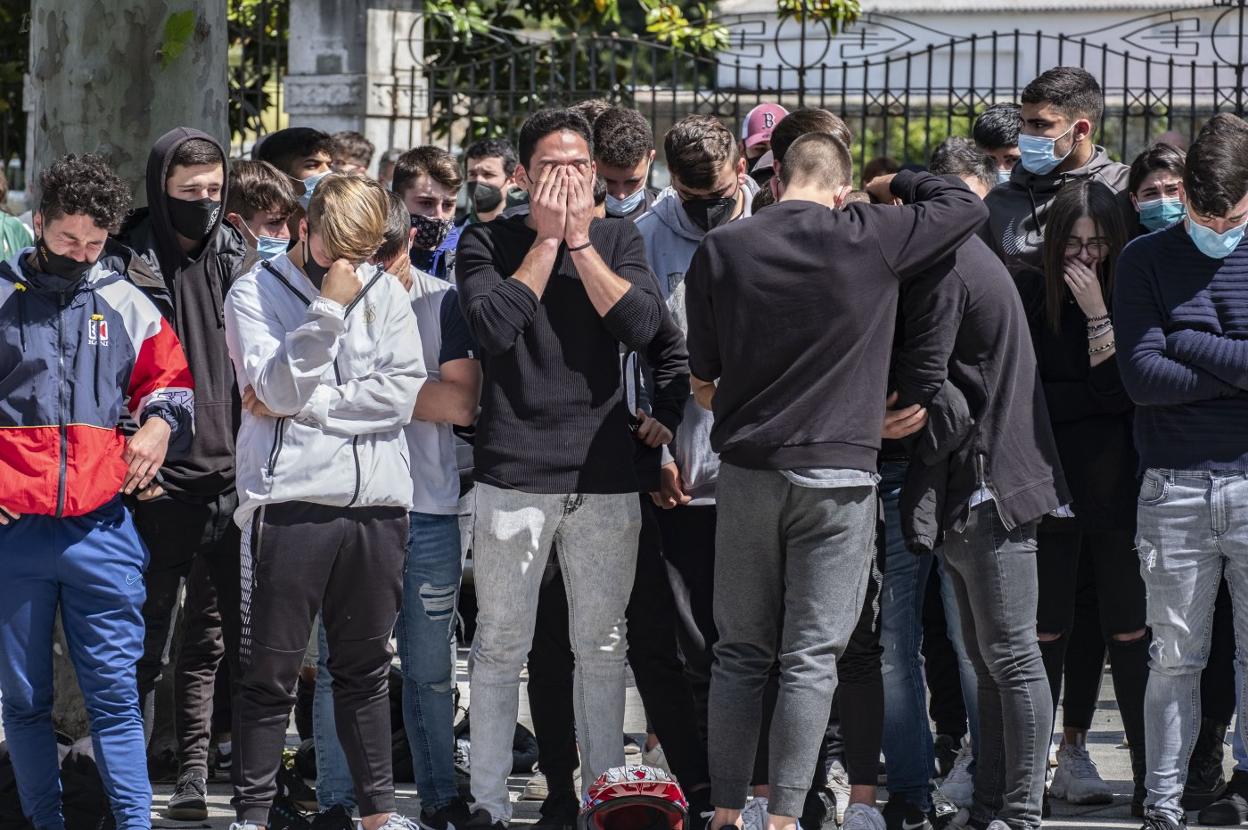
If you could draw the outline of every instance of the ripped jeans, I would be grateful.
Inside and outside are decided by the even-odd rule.
[[[1185,815],[1179,802],[1185,786],[1189,760],[1201,720],[1200,678],[1209,654],[1214,604],[1224,572],[1232,598],[1237,649],[1237,728],[1243,737],[1248,706],[1245,682],[1248,657],[1248,474],[1148,469],[1139,492],[1137,538],[1141,572],[1147,593],[1147,623],[1152,631],[1150,670],[1145,700],[1147,775],[1146,809],[1178,819]]]
[[[404,682],[403,691],[404,724],[412,754],[416,784],[423,812],[440,809],[458,798],[453,766],[454,672],[454,634],[462,565],[458,517],[410,512],[410,536],[404,571],[403,600],[396,630]],[[353,807],[351,780],[334,726],[332,700],[329,684],[320,681],[329,676],[325,662],[329,651],[321,633],[316,703],[314,707],[318,777],[317,788],[319,807],[324,810],[337,805]]]

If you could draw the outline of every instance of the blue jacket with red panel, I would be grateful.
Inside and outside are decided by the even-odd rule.
[[[149,300],[125,278],[99,261],[78,285],[62,290],[52,286],[57,278],[38,273],[30,261],[30,247],[0,266],[0,505],[16,513],[71,516],[88,514],[117,496],[129,467],[122,458],[126,440],[119,427],[123,412],[141,424],[152,416],[161,417],[171,425],[169,453],[185,452],[191,442],[193,426],[193,384],[182,347],[172,329]]]

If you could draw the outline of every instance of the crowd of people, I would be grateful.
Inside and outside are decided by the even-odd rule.
[[[362,135],[293,127],[265,136],[248,159],[232,159],[216,137],[178,126],[149,152],[143,209],[101,156],[66,155],[41,172],[29,244],[8,227],[0,296],[0,707],[22,811],[36,830],[65,829],[53,712],[53,620],[58,611],[90,720],[96,763],[118,829],[151,828],[149,752],[162,673],[175,673],[176,783],[165,810],[171,819],[204,820],[210,774],[228,768],[238,829],[368,830],[507,830],[514,810],[508,786],[524,668],[541,775],[541,830],[621,827],[593,817],[596,781],[623,781],[626,672],[631,669],[648,722],[642,779],[677,782],[671,830],[911,830],[1039,828],[1052,799],[1087,805],[1114,800],[1086,745],[1107,659],[1131,761],[1133,812],[1148,830],[1185,828],[1188,808],[1206,825],[1248,822],[1247,694],[1234,641],[1248,642],[1248,220],[1248,123],[1225,113],[1208,120],[1190,148],[1158,142],[1124,165],[1095,143],[1104,100],[1096,78],[1080,68],[1054,67],[936,148],[925,170],[877,158],[855,176],[851,128],[829,110],[759,104],[734,131],[709,114],[680,118],[660,141],[671,186],[654,190],[655,129],[640,112],[594,100],[530,115],[517,141],[480,140],[458,157],[433,145],[375,155]],[[306,688],[316,769],[314,817],[285,810],[287,724]],[[403,733],[422,808],[410,819],[396,812],[391,730]],[[457,751],[456,646],[469,631],[470,758]],[[396,637],[403,723],[392,725],[389,686]],[[472,443],[472,487],[462,493],[456,443]],[[1236,772],[1223,779],[1223,744],[1234,713]],[[465,553],[470,547],[473,602],[460,627]],[[460,501],[471,507],[471,534],[460,534]]]

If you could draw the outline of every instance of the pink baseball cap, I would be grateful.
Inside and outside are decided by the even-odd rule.
[[[784,107],[773,103],[762,103],[751,109],[743,121],[740,137],[744,144],[748,148],[765,141],[769,141],[774,127],[789,113]]]

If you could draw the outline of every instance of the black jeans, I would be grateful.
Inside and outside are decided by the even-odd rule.
[[[992,500],[971,509],[964,529],[946,534],[943,550],[957,598],[966,647],[977,675],[980,743],[976,749],[977,763],[972,819],[985,823],[999,818],[1013,830],[1033,830],[1040,826],[1049,741],[1052,730],[1052,702],[1036,633],[1037,584],[1036,567],[1036,529],[1033,523],[1007,531]]]
[[[184,501],[168,496],[145,502],[136,502],[134,509],[135,524],[149,552],[150,563],[145,575],[146,599],[142,611],[145,625],[144,653],[136,666],[138,688],[144,711],[145,732],[150,739],[155,713],[155,687],[170,659],[180,589],[197,559],[203,559],[207,578],[216,589],[217,625],[227,659],[236,666],[240,637],[239,531],[232,518],[237,504],[236,494],[232,491],[205,503]],[[192,725],[207,717],[207,713],[182,711],[183,699],[179,693],[174,719]],[[179,727],[177,744],[182,747],[188,743]],[[178,760],[184,767],[188,760],[184,757]],[[192,631],[193,637],[198,638],[201,632]],[[204,750],[206,770],[206,744]]]
[[[674,774],[686,789],[709,783],[704,740],[699,733],[694,699],[677,650],[674,604],[664,568],[654,508],[648,496],[643,496],[638,560],[634,584],[627,611],[628,660],[648,718],[663,747]],[[551,564],[544,575],[540,591],[535,635],[529,658],[529,702],[539,749],[539,764],[551,791],[570,792],[577,759],[573,718],[572,675],[574,664],[569,638],[567,596],[556,565]]]
[[[389,643],[399,612],[408,537],[408,514],[401,508],[335,508],[299,501],[264,506],[252,515],[243,534],[242,567],[243,585],[241,671],[234,715],[234,805],[239,821],[267,825],[289,716],[295,700],[295,686],[316,615],[320,611],[328,640],[337,730],[351,773],[361,816],[395,811],[391,750],[392,740],[388,680],[392,654]]]
[[[1039,592],[1036,629],[1041,633],[1057,633],[1060,638],[1040,644],[1054,706],[1065,674],[1063,727],[1089,730],[1099,693],[1107,647],[1110,654],[1115,694],[1131,751],[1134,783],[1143,786],[1145,729],[1144,699],[1148,675],[1148,633],[1127,642],[1113,637],[1145,630],[1145,593],[1132,531],[1088,532],[1044,528],[1039,532],[1037,565]]]

